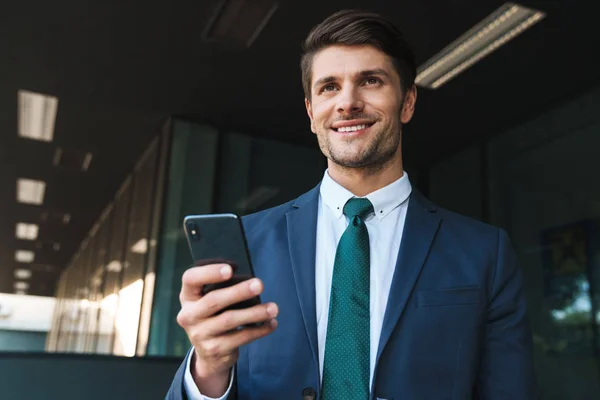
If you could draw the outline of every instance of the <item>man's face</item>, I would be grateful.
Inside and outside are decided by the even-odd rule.
[[[406,96],[402,93],[400,79],[389,56],[373,47],[366,46],[331,46],[320,51],[313,57],[311,88],[311,99],[305,102],[311,122],[311,129],[317,136],[320,147],[325,156],[334,163],[344,167],[353,168],[375,167],[384,165],[394,157],[400,157],[401,125],[410,121],[413,115],[417,89],[412,88]]]

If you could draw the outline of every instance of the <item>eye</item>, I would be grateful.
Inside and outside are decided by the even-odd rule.
[[[332,91],[335,90],[335,86],[333,84],[330,84],[323,86],[321,91],[324,92]]]
[[[380,84],[381,82],[381,80],[377,78],[373,77],[370,77],[366,79],[365,82],[367,85],[373,85]]]

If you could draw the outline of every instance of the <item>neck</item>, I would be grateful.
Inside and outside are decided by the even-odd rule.
[[[398,156],[382,166],[376,167],[352,168],[344,167],[334,163],[330,159],[328,162],[328,173],[332,179],[358,197],[363,197],[388,185],[401,178],[404,174],[402,159]]]

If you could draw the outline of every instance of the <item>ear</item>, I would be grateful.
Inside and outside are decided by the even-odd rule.
[[[402,110],[401,111],[401,122],[406,125],[412,118],[415,110],[415,106],[417,98],[417,89],[415,84],[410,89],[405,96]]]
[[[312,107],[310,102],[311,101],[306,98],[305,99],[305,105],[307,113],[310,119],[310,121],[311,131],[316,134],[317,133],[316,130],[314,120],[313,118]]]

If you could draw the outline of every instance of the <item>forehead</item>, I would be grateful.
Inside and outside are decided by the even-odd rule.
[[[391,76],[396,75],[394,67],[390,57],[386,54],[378,49],[370,45],[352,46],[336,46],[328,47],[319,51],[313,58],[312,71],[312,82],[323,77],[341,77],[354,75],[366,70],[381,69],[385,70]]]

